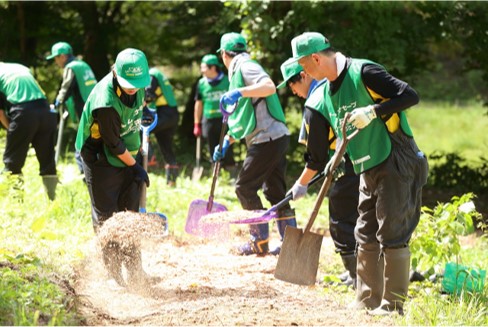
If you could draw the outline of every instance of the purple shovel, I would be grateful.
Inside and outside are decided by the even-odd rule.
[[[220,166],[220,161],[216,161],[214,165],[211,189],[208,201],[198,199],[191,202],[188,213],[185,227],[185,231],[190,234],[207,238],[215,237],[226,238],[230,232],[229,224],[211,223],[203,223],[200,221],[202,216],[217,212],[227,211],[227,209],[224,205],[214,202],[214,193]],[[220,105],[220,109],[223,114],[223,122],[220,136],[219,151],[223,150],[222,149],[223,140],[225,136],[227,119],[230,114],[232,114],[237,106],[237,104],[230,110],[226,110],[221,100]]]

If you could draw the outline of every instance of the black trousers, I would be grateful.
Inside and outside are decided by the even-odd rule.
[[[352,163],[347,155],[345,155],[345,164],[346,170],[344,175],[333,184],[328,195],[329,199],[329,229],[337,251],[342,255],[352,254],[355,252],[356,242],[354,234],[354,230],[358,217],[359,187],[360,177],[355,174]]]
[[[289,144],[289,136],[286,135],[278,139],[263,143],[249,146],[242,168],[237,178],[236,185],[236,193],[243,209],[250,210],[264,209],[261,199],[258,195],[258,192],[262,187],[265,198],[273,205],[282,200],[286,194],[286,186],[285,179],[287,162],[286,159],[286,154]],[[250,225],[250,233],[252,241],[265,240],[269,239],[269,223],[264,224]],[[291,209],[288,203],[282,210]]]
[[[140,190],[140,184],[134,180],[134,175],[131,168],[127,167],[115,167],[109,164],[103,155],[98,155],[97,159],[93,161],[93,156],[83,156],[82,150],[83,166],[86,182],[91,200],[92,212],[92,220],[95,231],[99,227],[116,212],[127,210],[139,212]]]
[[[5,165],[5,170],[9,171],[13,174],[21,174],[27,155],[30,144],[35,149],[36,157],[39,163],[40,175],[56,175],[55,152],[55,144],[57,129],[57,116],[50,112],[49,103],[45,100],[37,100],[26,103],[15,105],[11,108],[9,113],[10,123],[7,133],[7,138],[5,151],[3,157],[3,161]]]
[[[216,146],[219,145],[220,139],[221,130],[223,125],[222,118],[215,118],[211,119],[204,119],[202,122],[202,136],[207,139],[209,153],[212,163],[213,161],[212,157]],[[222,166],[234,166],[235,163],[232,144],[227,150],[225,156],[222,161]]]
[[[178,111],[176,107],[165,106],[157,107],[158,122],[156,127],[154,128],[152,132],[155,136],[163,156],[166,163],[170,165],[176,165],[177,161],[173,149],[173,144],[174,136],[178,127],[179,115]]]

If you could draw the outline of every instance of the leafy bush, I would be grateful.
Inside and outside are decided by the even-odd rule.
[[[481,194],[488,193],[488,160],[483,157],[480,158],[481,162],[481,165],[477,167],[472,167],[466,163],[466,159],[461,157],[455,153],[435,152],[428,157],[431,162],[431,167],[429,173],[429,186],[442,189],[453,189],[462,192],[472,192]]]
[[[422,207],[422,212],[419,224],[414,233],[412,239],[410,246],[412,254],[412,268],[419,271],[424,271],[425,274],[432,275],[447,262],[459,255],[461,248],[459,240],[459,235],[466,235],[474,231],[474,226],[473,222],[475,218],[479,218],[480,214],[475,209],[472,200],[474,196],[473,193],[467,193],[460,197],[454,196],[451,203],[439,203],[433,210],[426,207]]]

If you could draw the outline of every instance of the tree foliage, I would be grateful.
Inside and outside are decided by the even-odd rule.
[[[485,84],[476,86],[478,94],[483,95],[488,81],[488,58],[485,54],[488,44],[488,12],[484,2],[392,2],[280,1],[243,1],[178,1],[146,2],[124,1],[53,1],[37,2],[5,1],[0,3],[0,60],[19,62],[32,67],[45,67],[51,64],[44,59],[52,44],[61,40],[67,41],[93,68],[99,79],[107,73],[117,53],[127,47],[139,48],[145,51],[151,64],[169,66],[179,69],[191,67],[206,53],[213,52],[218,48],[220,36],[227,31],[243,32],[248,39],[252,55],[261,61],[278,82],[281,78],[278,66],[291,55],[290,39],[305,31],[319,31],[328,37],[334,47],[348,55],[367,58],[380,62],[390,71],[406,80],[414,82],[427,79],[425,73],[433,73],[436,78],[445,80],[443,69],[448,68],[449,78],[459,78],[459,73],[481,71]],[[190,87],[192,83],[186,81],[181,87]]]

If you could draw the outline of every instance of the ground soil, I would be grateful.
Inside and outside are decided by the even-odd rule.
[[[248,256],[237,256],[230,251],[233,244],[246,238],[245,233],[241,233],[229,242],[216,241],[194,237],[176,238],[170,235],[159,241],[143,245],[143,263],[145,271],[151,276],[152,282],[146,289],[136,291],[121,287],[108,277],[100,259],[95,240],[88,245],[89,250],[88,259],[78,268],[75,290],[79,300],[78,310],[84,316],[86,325],[167,325],[178,326],[201,325],[279,326],[324,325],[364,325],[377,326],[394,325],[391,317],[382,318],[370,317],[365,312],[349,311],[346,306],[353,298],[353,291],[343,286],[332,286],[320,281],[327,272],[322,267],[333,259],[337,261],[330,238],[326,236],[323,241],[317,283],[313,286],[300,286],[277,280],[274,275],[278,257],[269,255],[264,257]]]

